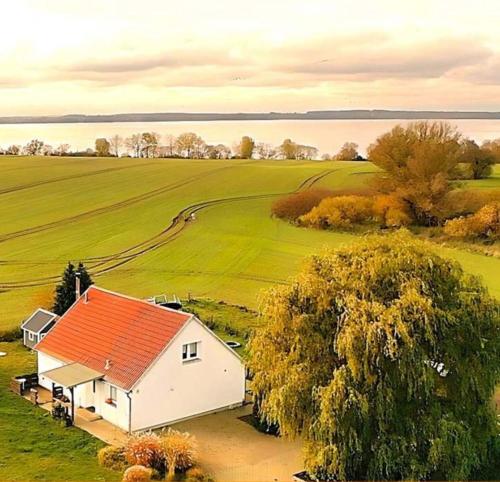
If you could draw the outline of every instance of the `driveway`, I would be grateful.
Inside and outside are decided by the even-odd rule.
[[[237,418],[251,413],[251,405],[243,407],[209,415],[178,423],[171,427],[178,430],[188,432],[196,437],[198,444],[198,458],[200,465],[218,482],[228,481],[241,482],[292,481],[292,474],[302,470],[301,445],[300,441],[290,441],[260,433],[249,424]]]

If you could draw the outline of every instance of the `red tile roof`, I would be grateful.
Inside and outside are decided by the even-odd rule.
[[[169,342],[192,315],[165,308],[92,286],[60,319],[53,328],[35,348],[42,352],[64,361],[80,363],[92,369],[106,373],[105,380],[127,390],[135,384],[144,372],[155,360]],[[110,368],[106,371],[106,360],[110,360]]]

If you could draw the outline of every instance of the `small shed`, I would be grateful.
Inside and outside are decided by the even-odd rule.
[[[54,325],[58,319],[57,315],[49,311],[39,308],[28,318],[22,323],[21,327],[23,334],[23,344],[27,347],[32,349],[39,341],[41,341]]]

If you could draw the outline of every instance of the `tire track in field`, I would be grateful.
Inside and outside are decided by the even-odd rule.
[[[0,189],[0,195],[24,190],[48,184],[50,184],[68,180],[72,180],[111,172],[139,167],[148,166],[153,165],[158,163],[149,163],[147,164],[136,164],[124,166],[108,168],[100,170],[65,176],[58,177],[45,180],[37,181],[7,188],[3,189]]]
[[[80,260],[85,262],[90,273],[96,277],[114,270],[147,253],[154,251],[176,239],[189,224],[191,215],[214,206],[238,202],[272,198],[289,194],[311,188],[318,182],[338,169],[330,169],[308,177],[295,190],[290,192],[272,193],[221,198],[195,203],[184,208],[175,216],[166,228],[154,236],[142,242],[111,255],[99,257],[84,258]],[[6,291],[16,289],[52,284],[60,279],[60,275],[43,277],[20,281],[6,282],[0,282],[0,290]],[[241,275],[259,281],[259,276]]]
[[[73,222],[91,218],[99,215],[106,214],[125,207],[153,198],[201,179],[218,171],[234,167],[235,166],[224,166],[224,167],[216,169],[170,184],[161,187],[103,207],[91,210],[48,223],[0,235],[0,243],[10,240],[60,227]]]

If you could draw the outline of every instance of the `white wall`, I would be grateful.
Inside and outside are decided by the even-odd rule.
[[[130,403],[125,391],[117,387],[117,397],[115,406],[107,404],[105,400],[109,398],[110,390],[110,384],[104,381],[96,381],[96,390],[94,396],[94,406],[97,413],[103,417],[106,420],[116,425],[124,430],[128,431],[129,427],[129,403]]]
[[[110,390],[109,388],[110,384],[104,381],[95,381],[95,393],[92,382],[77,386],[74,390],[75,402],[75,407],[83,406],[84,407],[94,406],[97,414],[101,415],[104,419],[123,429],[128,431],[129,425],[129,401],[126,392],[117,387],[117,395],[116,406],[105,403],[105,401],[109,396]],[[65,365],[66,363],[38,351],[38,374]],[[39,384],[48,390],[52,390],[52,380],[44,376],[39,376]],[[64,389],[64,394],[71,399],[71,394],[68,389]]]
[[[60,367],[66,364],[66,363],[39,351],[37,353],[38,363],[39,385],[51,391],[52,389],[52,380],[46,377],[39,375],[42,373],[52,369]]]
[[[178,420],[233,405],[241,404],[245,396],[245,368],[242,362],[209,331],[197,321],[191,320],[177,335],[160,358],[153,364],[133,390],[132,397],[132,431],[163,425]],[[199,360],[182,362],[182,344],[199,342]]]

